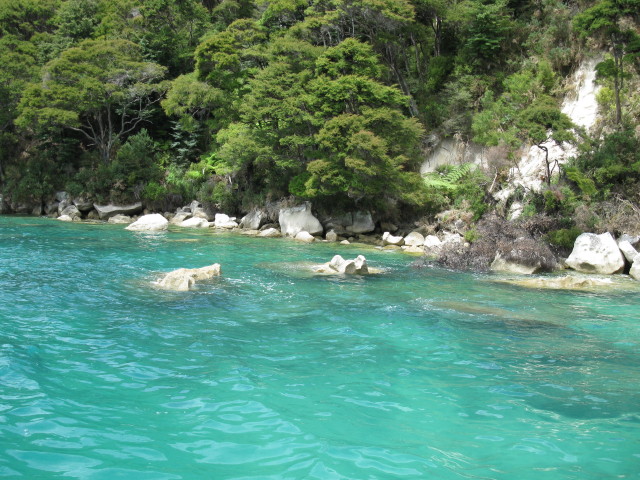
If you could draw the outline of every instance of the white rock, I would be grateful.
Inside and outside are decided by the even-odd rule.
[[[638,255],[638,251],[633,247],[629,241],[624,240],[622,241],[618,241],[618,246],[620,250],[623,254],[627,261],[630,263],[634,262],[634,258]]]
[[[339,243],[342,245],[350,245],[350,244],[349,240],[345,240],[347,239],[343,240]]]
[[[305,204],[294,207],[281,209],[279,213],[279,222],[281,229],[283,235],[295,237],[300,231],[306,231],[313,235],[322,234],[323,228],[319,221],[311,212],[311,204],[307,201]]]
[[[264,230],[259,232],[257,236],[260,237],[264,237],[268,238],[279,237],[281,236],[281,232],[278,229],[274,228],[268,228]]]
[[[335,242],[338,240],[338,236],[336,232],[334,230],[330,230],[330,231],[326,233],[325,238],[328,242]]]
[[[425,242],[425,237],[418,232],[410,232],[404,239],[404,245],[412,247],[422,247]]]
[[[382,237],[383,245],[388,245],[399,246],[403,245],[404,241],[404,238],[400,236],[394,236],[389,233],[391,232],[384,232],[383,236]]]
[[[170,219],[170,224],[175,225],[179,225],[186,220],[192,217],[191,213],[183,212],[182,211],[177,213]]]
[[[185,291],[190,290],[194,286],[196,282],[210,279],[221,274],[220,264],[215,264],[197,269],[187,269],[183,268],[170,272],[163,277],[157,284],[160,288],[177,291]]]
[[[316,240],[315,239],[309,232],[303,231],[301,231],[295,235],[295,240],[300,241],[306,243],[312,243]]]
[[[629,274],[635,279],[640,281],[640,254],[633,259],[633,261]]]
[[[97,211],[100,219],[103,220],[108,220],[109,218],[118,214],[127,215],[131,216],[138,213],[142,211],[143,207],[141,202],[137,202],[137,203],[129,205],[117,206],[119,205],[108,205],[102,206],[95,204],[94,205],[95,210]]]
[[[367,263],[366,259],[363,255],[359,255],[354,261],[356,269],[356,273],[359,274],[368,274],[369,272]]]
[[[442,244],[442,242],[437,236],[433,235],[429,235],[425,237],[424,246],[426,248],[432,249],[435,248],[440,248]]]
[[[490,266],[490,270],[497,272],[508,273],[520,274],[525,275],[529,275],[538,272],[541,268],[540,264],[532,266],[525,265],[520,263],[513,262],[505,260],[498,252],[495,258]]]
[[[445,232],[443,237],[442,244],[464,243],[464,239],[461,235],[457,233]]]
[[[352,221],[351,225],[346,225],[346,231],[350,233],[367,233],[371,232],[375,230],[375,224],[369,211],[362,211],[358,212],[352,212]]]
[[[132,218],[126,215],[124,215],[118,214],[108,219],[108,223],[113,224],[129,224],[133,222]]]
[[[209,223],[206,219],[199,217],[191,217],[179,223],[178,226],[188,228],[209,228]]]
[[[141,216],[137,221],[126,227],[127,230],[136,231],[158,231],[167,230],[169,222],[160,214],[150,214]]]
[[[71,216],[67,215],[62,215],[58,217],[57,220],[62,221],[68,222],[72,222],[73,220],[73,218]]]
[[[578,236],[574,244],[573,250],[570,256],[566,259],[566,264],[571,268],[578,271],[587,273],[610,274],[621,272],[624,267],[624,258],[621,252],[611,234],[609,232],[599,235],[591,233],[584,233]]]
[[[253,210],[243,217],[240,222],[240,227],[244,229],[254,230],[258,230],[262,225],[266,215],[263,211],[259,210]]]

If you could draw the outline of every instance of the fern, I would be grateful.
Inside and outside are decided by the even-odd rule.
[[[460,183],[463,178],[471,172],[475,165],[471,163],[466,163],[461,165],[448,167],[448,171],[441,173],[436,172],[427,174],[424,177],[424,182],[427,187],[432,189],[441,190],[447,193],[455,193],[460,186]]]

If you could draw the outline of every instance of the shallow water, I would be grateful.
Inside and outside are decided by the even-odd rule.
[[[417,479],[573,479],[640,478],[640,296],[637,288],[599,293],[536,290],[493,282],[494,277],[456,273],[433,267],[411,268],[412,257],[360,247],[323,244],[299,245],[290,241],[193,231],[142,234],[125,231],[122,226],[68,224],[45,219],[0,217],[0,477],[35,479]],[[154,289],[152,283],[159,274],[176,268],[202,266],[221,262],[224,276],[191,292],[173,293]],[[310,275],[300,272],[301,264],[326,262],[337,252],[348,258],[364,252],[370,265],[384,269],[380,276],[343,278]]]

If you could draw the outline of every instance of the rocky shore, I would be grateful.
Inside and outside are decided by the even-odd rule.
[[[524,275],[567,270],[596,275],[627,274],[640,281],[640,236],[621,235],[617,239],[610,233],[584,233],[577,238],[569,256],[564,258],[555,253],[535,232],[535,226],[508,221],[495,215],[486,216],[473,226],[469,217],[462,212],[450,211],[439,214],[434,225],[416,223],[412,226],[399,227],[389,222],[378,221],[369,211],[348,212],[336,216],[315,214],[309,202],[293,205],[280,204],[275,207],[254,209],[239,219],[221,212],[212,212],[196,201],[179,208],[174,212],[155,213],[148,210],[139,202],[127,205],[100,205],[83,198],[72,199],[66,192],[58,192],[53,200],[41,209],[12,208],[0,198],[3,213],[27,213],[48,216],[69,222],[96,221],[127,225],[126,229],[134,231],[163,231],[172,226],[180,228],[224,230],[260,237],[286,237],[302,243],[325,242],[348,244],[355,242],[372,245],[384,250],[396,250],[421,257],[417,264],[435,261],[444,267],[461,270],[486,271]]]

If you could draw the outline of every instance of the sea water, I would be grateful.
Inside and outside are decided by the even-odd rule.
[[[291,240],[255,238],[196,230],[176,230],[155,234],[134,233],[116,225],[68,224],[47,219],[0,217],[0,477],[32,479],[419,479],[577,479],[640,478],[640,292],[633,282],[595,292],[529,289],[497,281],[500,277],[451,272],[432,265],[416,269],[413,257],[366,247],[331,244],[300,245]],[[223,275],[186,293],[158,290],[153,283],[162,273],[181,267],[192,268],[220,262]],[[350,259],[361,253],[382,273],[365,277],[315,276],[308,273],[308,263],[324,263],[337,253]]]

